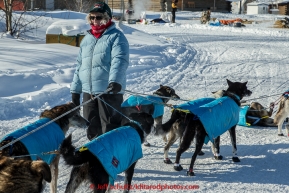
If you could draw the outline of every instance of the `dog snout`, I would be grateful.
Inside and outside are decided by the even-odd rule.
[[[87,127],[90,126],[90,122],[88,121],[86,121],[86,125]]]
[[[247,90],[247,93],[245,93],[249,96],[251,96],[252,92],[253,91]]]
[[[171,97],[174,99],[180,99],[180,97],[176,94],[175,94]]]

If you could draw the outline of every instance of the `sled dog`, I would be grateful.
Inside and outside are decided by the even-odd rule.
[[[133,95],[131,96],[122,103],[122,112],[125,116],[129,116],[133,113],[139,113],[143,112],[151,115],[154,120],[155,127],[162,124],[162,122],[164,111],[164,106],[163,104],[168,102],[169,98],[176,99],[180,99],[180,98],[176,93],[174,89],[168,86],[166,86],[160,85],[160,86],[153,94],[153,96],[149,96],[145,97]],[[146,140],[144,143],[145,146],[150,146],[150,145]],[[166,136],[163,136],[164,141],[166,142]],[[125,117],[122,121],[126,121]],[[164,97],[166,98],[161,98]]]
[[[70,178],[66,188],[65,193],[73,193],[83,181],[89,181],[93,189],[94,193],[106,192],[107,188],[109,192],[109,185],[113,185],[114,180],[119,173],[125,171],[125,180],[124,185],[125,189],[124,192],[129,192],[136,162],[142,157],[142,149],[141,144],[145,141],[145,137],[150,133],[154,122],[153,118],[148,113],[132,113],[129,118],[134,121],[129,121],[123,126],[108,132],[94,139],[80,148],[76,149],[72,144],[71,140],[72,136],[67,137],[63,142],[60,149],[60,152],[64,159],[66,164],[74,166],[71,172]]]
[[[79,110],[75,110],[68,114],[49,124],[47,123],[65,113],[71,110],[76,107],[73,103],[68,103],[62,105],[56,106],[49,110],[45,110],[40,114],[40,119],[35,122],[4,136],[0,142],[0,147],[5,145],[24,135],[28,135],[27,136],[0,151],[0,157],[5,156],[12,157],[16,158],[14,162],[19,162],[20,165],[23,161],[21,160],[42,160],[47,163],[50,167],[52,179],[50,185],[50,193],[56,193],[57,187],[58,170],[58,166],[60,155],[50,154],[48,153],[58,149],[61,143],[64,139],[65,135],[69,128],[74,126],[76,127],[85,128],[90,124],[87,120],[81,116]],[[20,192],[23,193],[30,193],[30,187],[24,185]],[[35,178],[29,178],[34,176],[28,175],[23,177],[25,177],[27,181],[31,181],[38,180]],[[42,126],[45,125],[42,128],[34,132],[34,130]],[[23,166],[29,164],[22,164]],[[12,173],[8,175],[14,175]],[[36,164],[36,166],[41,164]],[[31,162],[32,164],[35,162]]]
[[[278,136],[284,136],[283,132],[282,131],[282,127],[285,120],[289,115],[289,91],[286,91],[286,92],[282,94],[279,104],[277,112],[274,118],[274,122],[277,126],[278,124]],[[285,125],[287,132],[288,137],[289,135],[289,124],[287,121],[287,124]]]
[[[51,174],[50,169],[48,164],[40,160],[36,161],[26,160],[15,160],[12,158],[4,156],[0,156],[0,193],[37,193],[42,192],[45,186],[42,181],[51,182]]]
[[[237,156],[236,137],[235,129],[239,118],[239,114],[240,100],[245,96],[250,96],[252,92],[246,88],[247,82],[242,83],[240,82],[232,82],[227,79],[228,89],[224,92],[224,96],[218,99],[208,98],[199,99],[183,104],[177,106],[173,111],[170,119],[166,123],[162,124],[162,127],[157,129],[157,131],[162,130],[159,134],[171,132],[177,133],[177,137],[182,133],[182,138],[176,156],[174,167],[175,171],[180,171],[184,168],[180,164],[180,160],[181,154],[189,148],[194,136],[196,139],[196,149],[192,157],[189,169],[186,175],[192,176],[194,175],[193,168],[197,155],[201,150],[204,143],[210,141],[215,145],[213,151],[216,159],[222,159],[222,155],[219,155],[220,135],[226,131],[229,130],[233,147],[233,155],[232,159],[235,163],[240,161]],[[165,153],[165,159],[168,159],[166,151]],[[176,140],[173,137],[171,141]],[[183,132],[179,132],[179,130],[183,130]],[[173,143],[168,142],[168,145]]]

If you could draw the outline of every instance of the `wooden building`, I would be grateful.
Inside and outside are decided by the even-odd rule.
[[[230,1],[222,0],[178,0],[178,9],[180,10],[195,11],[207,10],[209,7],[212,11],[225,12],[230,12],[231,10],[231,3]],[[171,11],[171,5],[172,1],[170,0],[151,0],[147,2],[147,10],[154,11],[165,11],[165,7],[163,6],[167,5],[167,11]],[[121,7],[121,0],[108,0],[108,2],[109,6],[113,9],[120,9]],[[127,4],[129,0],[124,0],[124,3]],[[133,4],[135,2],[132,0]]]
[[[25,9],[24,7],[24,3],[21,1],[13,1],[13,3],[12,10],[17,11],[21,11]],[[0,0],[0,7],[1,9],[5,9],[4,3],[3,0]]]

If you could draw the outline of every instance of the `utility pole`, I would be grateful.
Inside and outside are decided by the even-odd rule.
[[[240,14],[241,14],[242,8],[242,0],[240,0],[239,13]]]

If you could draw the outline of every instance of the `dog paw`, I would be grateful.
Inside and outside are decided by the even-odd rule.
[[[188,172],[187,170],[187,176],[195,176],[194,172],[189,170]]]
[[[168,158],[167,157],[164,161],[164,163],[168,164],[172,164],[172,161]]]
[[[180,171],[183,170],[183,167],[180,165],[176,166],[174,166],[174,168],[176,171]]]
[[[213,157],[217,160],[222,160],[223,158],[223,156],[221,155],[217,156],[215,156]]]
[[[205,153],[202,151],[201,150],[198,154],[199,156],[203,156]]]
[[[284,134],[282,133],[280,134],[277,135],[279,136],[284,136]]]
[[[232,161],[235,162],[240,162],[240,159],[237,157],[232,157]]]

